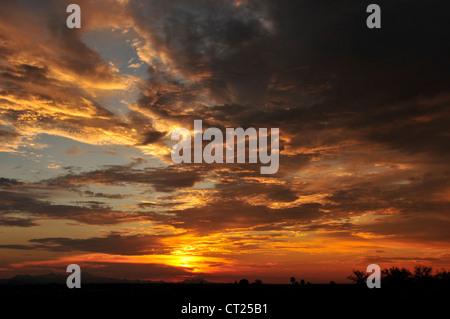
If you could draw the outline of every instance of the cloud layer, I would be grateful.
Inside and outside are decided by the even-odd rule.
[[[362,264],[368,260],[418,262],[426,260],[438,266],[448,262],[449,220],[450,100],[449,44],[443,35],[448,19],[436,0],[424,4],[408,1],[378,1],[382,9],[382,28],[374,31],[365,27],[367,1],[183,1],[80,1],[84,25],[78,30],[66,29],[64,4],[55,0],[38,5],[32,0],[0,3],[0,151],[7,167],[22,167],[11,159],[33,160],[35,168],[4,170],[0,183],[0,228],[9,234],[0,247],[9,251],[35,250],[42,254],[42,263],[56,264],[58,254],[100,254],[108,273],[121,272],[132,259],[112,263],[111,256],[142,259],[145,255],[160,255],[154,274],[136,267],[135,278],[150,278],[159,272],[179,277],[202,271],[224,278],[236,269],[249,273],[258,267],[251,261],[257,258],[275,275],[276,271],[302,269],[312,275],[327,263],[351,270],[354,260]],[[170,132],[176,127],[192,128],[194,119],[202,119],[204,127],[280,128],[280,169],[274,176],[260,176],[258,164],[206,164],[174,165],[170,159]],[[56,233],[50,222],[66,223],[67,236],[37,235],[40,228]],[[13,262],[18,255],[0,266],[27,269],[27,265]],[[85,230],[70,235],[75,226]],[[63,138],[59,143],[49,137]]]

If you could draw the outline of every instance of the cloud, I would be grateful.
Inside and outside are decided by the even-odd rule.
[[[106,198],[111,199],[122,199],[128,197],[127,195],[117,194],[109,194],[99,193],[95,193],[91,191],[84,191],[83,194],[90,197]]]
[[[15,152],[20,143],[19,142],[20,138],[20,134],[18,133],[14,130],[5,129],[0,129],[0,139],[1,143],[0,150],[2,152]]]
[[[0,245],[0,248],[18,249],[27,250],[42,249],[59,252],[68,252],[73,251],[88,252],[123,255],[141,255],[160,254],[168,252],[168,247],[165,247],[160,240],[166,236],[148,235],[133,235],[123,236],[120,234],[111,234],[105,237],[95,237],[84,239],[60,238],[49,238],[29,239],[30,245]]]
[[[87,23],[81,30],[67,29],[65,22],[66,16],[64,4],[57,1],[50,1],[37,8],[31,0],[20,3],[2,3],[0,29],[2,34],[0,50],[3,57],[0,69],[0,82],[2,86],[0,93],[1,108],[0,123],[10,128],[0,130],[0,137],[5,141],[4,150],[14,151],[20,146],[25,146],[27,141],[43,133],[60,136],[95,145],[109,144],[134,145],[141,143],[141,138],[135,129],[145,128],[151,135],[150,125],[138,127],[136,123],[125,116],[118,116],[96,101],[103,100],[115,92],[129,90],[137,80],[131,76],[120,74],[103,60],[99,53],[95,52],[83,42],[82,35],[96,25],[88,18],[96,18],[100,26],[102,22],[112,23],[121,11],[113,8],[121,7],[118,2],[110,1],[95,5],[87,1],[82,1],[83,11],[83,20]],[[119,19],[125,26],[129,23],[124,19]],[[19,25],[15,22],[20,18],[24,22]],[[152,123],[149,118],[146,123]]]
[[[411,215],[380,218],[370,223],[361,225],[358,228],[365,232],[369,232],[376,235],[383,235],[393,237],[400,241],[428,242],[439,243],[443,244],[450,241],[450,236],[448,232],[450,221],[444,217],[444,213],[442,216],[425,216],[426,212],[422,212],[422,215]],[[450,204],[443,208],[446,212],[450,208]]]
[[[15,179],[0,177],[0,187],[5,188],[9,188],[17,186],[23,185],[23,183]]]
[[[0,191],[0,197],[3,201],[0,205],[0,210],[2,215],[20,212],[41,218],[43,217],[53,219],[69,219],[92,225],[111,225],[121,223],[126,221],[139,220],[144,217],[139,214],[134,212],[118,211],[106,206],[96,205],[86,205],[80,206],[55,204],[35,198],[39,195],[27,194],[22,194],[14,192],[4,191]],[[29,224],[30,222],[17,220],[15,223]],[[3,221],[8,224],[8,218]],[[13,223],[11,219],[9,223]]]
[[[156,212],[150,213],[153,221],[163,222],[178,228],[187,229],[200,234],[204,235],[212,233],[229,231],[235,229],[244,230],[259,226],[268,225],[267,229],[277,229],[275,224],[282,222],[295,224],[300,223],[307,223],[321,216],[320,208],[320,204],[305,204],[298,207],[285,209],[270,209],[263,205],[256,205],[252,206],[240,201],[219,201],[211,205],[189,208],[181,210],[170,210],[165,214],[160,214]]]
[[[13,227],[28,227],[37,226],[39,225],[35,223],[33,219],[28,219],[9,217],[0,217],[0,226]]]
[[[177,189],[193,187],[197,183],[201,181],[203,177],[203,171],[190,169],[189,167],[179,168],[173,166],[165,167],[137,169],[129,165],[122,166],[116,165],[107,167],[105,169],[92,171],[79,174],[70,174],[43,181],[43,183],[51,186],[68,187],[79,184],[82,185],[96,184],[113,185],[136,184],[142,184],[154,187],[157,192],[170,192]]]

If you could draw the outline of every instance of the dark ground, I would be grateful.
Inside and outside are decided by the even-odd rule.
[[[230,284],[85,284],[79,289],[70,289],[60,284],[42,284],[40,285],[0,285],[0,298],[4,314],[6,308],[12,309],[14,317],[22,318],[28,316],[42,314],[46,317],[64,317],[68,315],[84,317],[101,316],[100,318],[110,317],[145,318],[208,318],[208,314],[186,315],[181,313],[182,305],[216,305],[216,310],[212,318],[291,318],[314,317],[322,318],[339,314],[362,317],[372,315],[387,316],[413,314],[420,310],[428,311],[427,319],[437,317],[437,309],[444,309],[443,317],[448,317],[449,287],[444,285],[385,287],[378,289],[369,289],[365,286],[337,284],[333,285],[272,285],[268,284],[258,285],[252,284],[245,286]],[[225,305],[231,303],[252,303],[267,304],[267,314],[226,314]],[[217,311],[221,307],[221,312]]]

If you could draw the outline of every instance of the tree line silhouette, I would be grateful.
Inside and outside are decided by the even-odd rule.
[[[445,283],[450,284],[450,272],[448,272],[444,269],[438,270],[433,274],[433,268],[429,266],[419,265],[414,267],[413,272],[404,267],[400,268],[396,266],[381,270],[381,279],[384,284],[393,285],[410,283],[419,284],[426,284]],[[353,270],[352,274],[346,277],[351,280],[356,284],[365,285],[368,277],[371,274],[364,271],[357,270]],[[263,283],[261,280],[257,279],[251,284],[248,279],[242,279],[239,281],[234,281],[235,285],[239,284],[240,286],[257,285],[262,285]],[[291,285],[299,286],[310,285],[311,283],[302,279],[298,282],[295,277],[290,277],[289,281]],[[330,285],[335,285],[335,281],[330,281]]]
[[[412,272],[406,268],[392,267],[381,270],[381,280],[383,284],[393,285],[410,284],[412,283],[419,284],[450,283],[450,273],[443,269],[436,271],[433,275],[433,268],[428,266],[417,265]],[[357,284],[365,284],[367,279],[370,274],[359,270],[353,270],[353,273],[346,278],[350,279]]]

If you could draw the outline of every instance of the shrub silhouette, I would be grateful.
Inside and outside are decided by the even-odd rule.
[[[441,271],[437,271],[436,275],[434,277],[435,280],[439,282],[450,282],[450,273],[445,270],[446,269],[441,269]]]
[[[353,274],[348,276],[347,278],[353,281],[357,284],[365,284],[366,280],[367,280],[368,274],[364,272],[357,270],[353,270]]]
[[[239,285],[244,286],[248,286],[249,284],[249,280],[245,279],[241,279],[239,282]]]
[[[420,284],[443,283],[450,282],[450,273],[444,269],[438,270],[434,276],[432,272],[433,271],[432,267],[422,265],[414,266],[414,271],[413,273],[409,270],[405,268],[393,267],[381,270],[381,279],[384,284],[391,285]],[[353,274],[347,277],[349,279],[358,284],[365,284],[369,274],[365,272],[357,270],[353,270]]]
[[[382,277],[381,278],[382,281],[387,284],[400,284],[409,282],[412,278],[412,274],[409,270],[405,268],[392,267],[388,269],[383,269],[381,272]]]
[[[418,283],[429,283],[433,281],[432,271],[432,267],[422,266],[424,265],[418,265],[420,266],[416,266],[414,270],[414,281]]]

